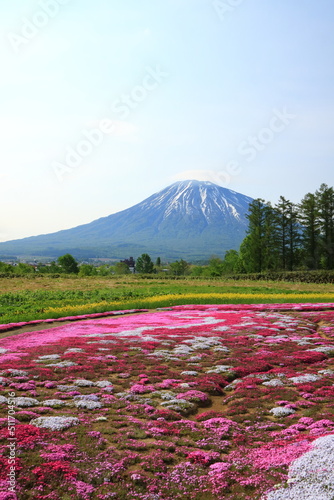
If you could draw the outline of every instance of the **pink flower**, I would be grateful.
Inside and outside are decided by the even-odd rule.
[[[97,431],[89,431],[87,435],[94,438],[100,438],[102,436],[101,432]]]
[[[150,385],[146,385],[139,384],[137,383],[130,387],[130,392],[137,394],[141,394],[145,393],[154,392],[155,390],[154,386]]]
[[[224,462],[217,462],[209,466],[210,470],[209,474],[221,474],[225,472],[231,468],[231,464]]]
[[[208,395],[203,392],[195,390],[191,390],[184,393],[181,393],[177,395],[177,399],[184,399],[188,401],[195,402],[206,402],[210,401]]]
[[[228,434],[232,428],[237,428],[238,426],[236,423],[231,420],[224,418],[212,418],[203,422],[203,426],[208,430],[216,433],[221,437]]]
[[[208,465],[216,460],[220,459],[220,453],[216,452],[195,451],[188,454],[187,457],[191,462],[197,463],[205,465]]]

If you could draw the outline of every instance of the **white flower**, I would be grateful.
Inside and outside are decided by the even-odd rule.
[[[193,350],[191,347],[183,345],[182,345],[173,349],[174,356],[175,355],[187,355],[194,351]]]
[[[78,364],[70,361],[62,361],[62,362],[46,365],[49,367],[59,367],[63,368],[77,365]]]
[[[157,391],[158,395],[162,398],[160,399],[169,400],[175,400],[176,396],[176,393],[172,391]]]
[[[334,370],[330,369],[326,369],[322,370],[319,370],[318,373],[320,374],[329,376],[334,375]]]
[[[284,386],[284,384],[280,379],[274,378],[269,381],[263,382],[263,384],[262,385],[275,387],[280,386]]]
[[[273,414],[276,417],[284,417],[294,413],[296,411],[290,408],[282,407],[274,407],[276,408],[272,408],[269,412]]]
[[[55,399],[49,399],[51,400],[47,400],[43,401],[42,405],[44,406],[48,406],[52,407],[57,406],[63,406],[67,404],[63,400]]]
[[[328,353],[334,351],[334,346],[323,345],[318,347],[317,347],[313,349],[309,349],[308,351],[314,351],[324,353]]]
[[[7,371],[11,374],[9,375],[15,376],[13,377],[20,376],[18,377],[28,376],[28,372],[27,372],[23,370],[13,369],[9,369],[5,371]]]
[[[106,380],[100,380],[102,381],[98,381],[94,384],[98,387],[103,388],[112,386],[112,383],[110,381]]]
[[[26,407],[39,405],[40,404],[38,400],[33,398],[25,397],[19,397],[15,398],[15,406],[22,407]]]
[[[57,388],[57,390],[63,392],[67,392],[76,391],[78,388],[78,386],[70,385],[58,385]]]
[[[232,371],[233,369],[233,367],[229,365],[216,365],[215,367],[207,371],[207,373],[215,373],[217,374]]]
[[[88,394],[86,395],[78,395],[74,396],[74,400],[84,400],[95,401],[99,401],[99,397],[95,394]]]
[[[290,381],[296,384],[303,383],[307,383],[316,381],[322,378],[321,377],[321,376],[314,374],[306,374],[301,376],[293,377],[289,378]]]
[[[88,387],[96,385],[92,381],[83,379],[78,379],[74,382],[77,386],[82,387]]]
[[[86,409],[91,409],[89,410],[100,408],[102,407],[102,404],[99,402],[97,402],[89,400],[76,400],[75,403],[74,403],[77,408]]]
[[[227,353],[231,351],[226,347],[224,346],[217,346],[213,348],[213,351],[216,352],[220,351],[221,352],[225,352]]]
[[[162,350],[157,350],[153,352],[148,354],[148,356],[152,356],[163,357],[169,358],[172,354],[167,350],[160,349]]]
[[[174,400],[166,401],[161,403],[161,406],[165,407],[168,409],[181,412],[184,411],[191,411],[195,406],[194,404],[186,400],[182,399],[172,399]]]
[[[45,428],[53,430],[61,430],[66,429],[74,425],[79,424],[79,419],[75,417],[59,416],[53,417],[39,417],[30,421],[30,424],[41,428]]]
[[[37,360],[35,361],[40,362],[44,361],[60,359],[60,355],[56,354],[46,355],[39,356]]]

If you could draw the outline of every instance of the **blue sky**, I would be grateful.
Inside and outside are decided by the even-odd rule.
[[[314,192],[323,182],[333,186],[334,128],[334,3],[329,0],[85,0],[0,0],[1,34],[0,125],[1,139],[0,200],[1,206],[0,241],[51,232],[76,226],[127,208],[178,180],[194,178],[211,181],[254,198],[261,197],[276,204],[280,194],[297,203],[307,192]]]

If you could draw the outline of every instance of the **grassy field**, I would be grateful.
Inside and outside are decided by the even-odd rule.
[[[191,303],[195,304],[218,303],[275,303],[298,302],[334,302],[333,284],[320,284],[259,281],[228,281],[221,279],[194,279],[186,278],[177,280],[163,279],[143,279],[138,276],[106,277],[76,277],[64,276],[55,278],[45,277],[0,279],[0,324],[43,319],[57,318],[72,315],[102,312],[121,309],[144,308],[153,309],[161,307]]]

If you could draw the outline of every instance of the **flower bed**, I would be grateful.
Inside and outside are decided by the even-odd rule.
[[[334,434],[333,406],[334,386],[334,304],[247,304],[241,305],[178,306],[153,313],[96,317],[48,329],[15,335],[0,340],[0,500],[60,499],[67,500],[105,499],[130,500],[247,500],[315,499],[330,500],[334,497],[334,487],[324,469],[329,466]],[[301,496],[307,489],[306,481],[315,496]],[[326,454],[319,452],[325,446]]]

